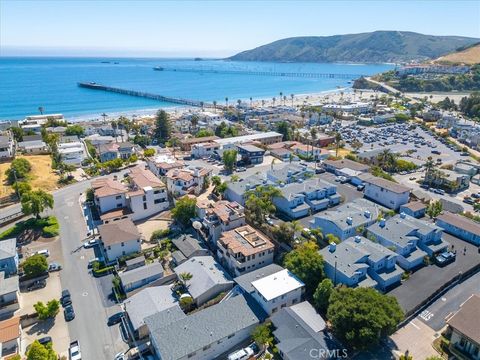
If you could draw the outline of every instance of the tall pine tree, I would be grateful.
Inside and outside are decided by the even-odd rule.
[[[159,143],[164,143],[170,139],[172,130],[171,128],[171,124],[167,113],[163,110],[159,110],[156,115],[156,120],[155,137]]]

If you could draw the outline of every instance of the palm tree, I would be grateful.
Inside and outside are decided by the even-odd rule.
[[[252,97],[248,98],[250,99],[250,108],[252,108],[252,104],[253,98]]]
[[[294,94],[291,94],[290,97],[291,97],[292,107],[294,106]]]
[[[225,97],[226,107],[228,107],[228,99],[229,101],[228,97]]]
[[[313,126],[310,130],[310,133],[312,141],[312,158],[313,156],[313,142],[316,140],[317,136],[317,129],[314,127]],[[316,158],[315,160],[317,160]]]
[[[286,103],[287,97],[285,94],[283,97],[283,104],[285,107]]]
[[[273,106],[275,106],[275,103],[276,99],[274,96],[272,99]]]
[[[197,126],[199,121],[199,118],[197,114],[193,114],[191,117],[190,121],[191,127],[193,127],[195,130]],[[191,128],[190,131],[191,133]]]
[[[109,116],[105,113],[102,113],[101,115],[103,118],[103,123],[107,122],[106,121],[106,117]]]
[[[118,142],[117,135],[117,131],[118,125],[116,121],[112,119],[111,124],[114,134],[115,140],[115,142]]]
[[[265,100],[263,99],[261,100],[262,106],[263,108],[265,105]]]
[[[276,160],[274,157],[271,162],[271,170],[273,170],[274,165],[276,161]]]
[[[280,100],[281,102],[283,97],[283,92],[279,92]]]
[[[215,100],[214,99],[213,104],[215,113],[216,113],[217,101]]]
[[[336,157],[338,157],[338,152],[342,139],[341,133],[337,132],[336,131],[334,140],[336,152]]]
[[[39,106],[38,108],[38,112],[39,111],[41,115],[43,115],[44,109],[44,107],[43,106]]]
[[[180,273],[179,276],[180,281],[182,282],[184,286],[188,288],[187,282],[193,278],[193,275],[191,273],[187,272],[182,272],[184,273]]]

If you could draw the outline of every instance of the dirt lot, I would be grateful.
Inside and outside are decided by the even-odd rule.
[[[157,230],[164,230],[168,228],[171,223],[171,216],[170,211],[165,211],[147,220],[141,221],[136,223],[137,227],[139,231],[142,235],[146,242],[141,244],[143,249],[149,248],[156,245],[148,242],[153,232]]]
[[[35,189],[42,189],[46,191],[51,191],[58,188],[58,175],[53,172],[51,168],[51,159],[49,155],[32,155],[26,156],[20,155],[16,158],[25,158],[31,163],[32,167],[30,185]],[[10,162],[0,163],[0,197],[9,195],[9,194],[13,193],[13,188],[6,183],[6,171],[10,166]]]

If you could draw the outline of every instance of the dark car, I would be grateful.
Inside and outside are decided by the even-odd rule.
[[[327,172],[322,168],[316,168],[315,171],[316,174],[321,174]]]
[[[356,191],[363,191],[365,189],[365,185],[361,184],[358,184],[356,189],[358,190]]]
[[[108,318],[107,325],[110,326],[120,323],[122,321],[123,313],[124,312],[119,312],[112,315]]]
[[[62,293],[62,297],[61,295],[60,301],[63,307],[65,307],[72,304],[71,296],[69,290],[63,290]]]
[[[46,286],[46,280],[36,280],[38,281],[34,281],[31,285],[27,287],[27,291],[32,291],[38,289],[47,287]]]
[[[52,343],[52,338],[50,336],[46,336],[36,340],[42,345],[46,345],[50,343]],[[26,352],[27,354],[32,344],[29,344],[26,348]]]
[[[73,320],[75,317],[75,313],[72,305],[70,304],[64,308],[64,315],[65,319],[67,322]]]
[[[452,252],[445,252],[435,256],[435,263],[439,266],[446,266],[446,265],[455,261],[456,255]]]

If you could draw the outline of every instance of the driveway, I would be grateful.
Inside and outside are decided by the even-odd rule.
[[[413,309],[423,301],[435,292],[442,286],[461,272],[465,272],[480,262],[480,255],[476,246],[445,233],[442,238],[452,245],[457,252],[457,257],[455,262],[443,267],[439,267],[436,265],[431,265],[422,268],[411,275],[409,279],[402,284],[388,293],[396,297],[404,311],[408,312]],[[466,249],[465,256],[463,250]]]

